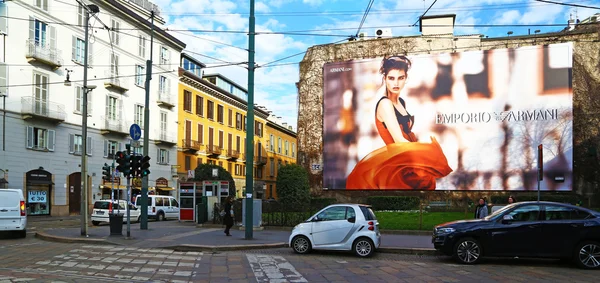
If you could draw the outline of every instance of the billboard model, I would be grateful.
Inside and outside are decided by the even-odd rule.
[[[569,42],[554,45],[431,55],[427,54],[410,56],[396,55],[377,58],[324,64],[324,148],[323,185],[329,189],[370,190],[537,190],[537,146],[543,144],[543,164],[544,172],[541,191],[572,191],[572,89],[571,82],[572,60],[572,46]]]

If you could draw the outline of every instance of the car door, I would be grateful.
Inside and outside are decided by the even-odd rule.
[[[315,246],[340,244],[345,239],[352,229],[355,224],[350,222],[349,223],[347,215],[350,216],[355,215],[353,207],[343,206],[335,206],[326,209],[317,215],[315,219],[313,219],[311,237]],[[353,210],[350,212],[347,210]]]
[[[179,217],[179,205],[176,199],[174,198],[170,198],[170,213],[171,213],[170,217],[178,219]]]
[[[589,213],[579,209],[567,206],[558,205],[544,205],[544,215],[542,225],[542,230],[543,236],[541,240],[540,256],[556,257],[567,256],[571,255],[574,248],[584,231],[584,223],[589,215]]]
[[[487,250],[486,254],[490,255],[509,256],[521,256],[528,255],[535,252],[540,246],[539,241],[542,237],[541,220],[541,209],[540,205],[534,204],[526,204],[515,208],[507,212],[500,218],[488,232],[490,239],[487,243]]]

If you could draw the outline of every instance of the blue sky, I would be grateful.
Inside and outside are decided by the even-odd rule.
[[[255,82],[255,103],[265,106],[295,128],[297,119],[297,92],[295,84],[299,78],[298,64],[309,46],[331,43],[342,40],[347,36],[356,34],[369,0],[273,0],[255,2],[256,23],[256,62],[259,67],[256,71]],[[243,32],[248,30],[249,0],[234,1],[220,0],[153,0],[161,9],[161,13],[173,35],[187,43],[186,50],[209,67],[205,73],[221,73],[243,86],[247,86],[247,69],[238,66],[214,67],[219,65],[247,62],[248,36]],[[456,14],[456,25],[532,25],[520,27],[456,27],[455,35],[474,34],[484,34],[490,37],[505,36],[508,31],[513,31],[513,36],[524,35],[537,29],[543,32],[559,31],[563,27],[534,26],[542,24],[566,24],[570,17],[582,19],[600,11],[545,3],[532,0],[438,0],[427,15],[446,14]],[[361,30],[372,36],[377,28],[391,28],[393,36],[407,36],[420,34],[418,26],[410,27],[434,0],[375,0]],[[571,3],[600,7],[600,0],[553,0],[557,2]]]

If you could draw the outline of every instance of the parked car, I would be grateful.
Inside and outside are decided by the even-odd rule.
[[[155,219],[158,221],[169,219],[179,219],[179,213],[180,209],[177,199],[171,196],[157,195],[148,195],[148,219]],[[135,199],[135,205],[139,210],[141,207],[141,195],[137,195]]]
[[[102,199],[100,200],[96,200],[94,204],[91,217],[92,225],[97,226],[102,222],[109,223],[109,215],[112,210],[112,213],[118,213],[123,214],[123,222],[126,223],[127,221],[127,204],[125,200],[118,200]],[[139,222],[140,218],[140,210],[135,206],[130,204],[130,222]]]
[[[521,202],[508,205],[496,211],[483,219],[456,221],[442,224],[435,227],[433,232],[432,241],[436,249],[448,255],[452,256],[458,261],[465,264],[476,264],[484,257],[515,257],[552,258],[573,260],[579,267],[589,269],[600,269],[600,213],[592,210],[567,204],[551,202]]]
[[[18,232],[20,237],[24,238],[26,237],[27,217],[23,192],[19,189],[0,189],[0,231],[14,231]]]
[[[294,227],[289,238],[289,244],[293,251],[299,254],[304,254],[309,253],[312,249],[319,250],[331,250],[352,251],[357,255],[361,257],[367,257],[372,255],[380,245],[380,237],[379,224],[370,206],[357,204],[335,204],[326,207],[311,217],[306,221]]]

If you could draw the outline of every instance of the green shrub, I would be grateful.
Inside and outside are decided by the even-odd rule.
[[[310,205],[310,190],[308,174],[305,168],[296,164],[290,164],[281,167],[278,171],[276,183],[277,189],[278,201],[289,209],[301,211]]]
[[[337,203],[337,199],[335,198],[315,198],[311,199],[311,208],[317,209],[321,209],[324,208],[329,205]]]
[[[548,201],[562,203],[567,203],[575,205],[579,203],[583,198],[577,195],[546,195],[542,193],[540,196],[540,201]],[[491,200],[493,204],[508,204],[508,196],[491,196]],[[527,195],[517,196],[515,195],[517,202],[528,201],[537,201],[537,195]]]
[[[408,196],[373,196],[367,198],[367,203],[372,205],[373,209],[377,211],[388,210],[414,210],[419,209],[420,200],[418,197]]]

